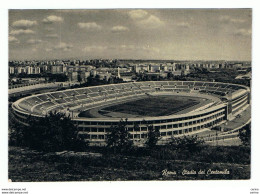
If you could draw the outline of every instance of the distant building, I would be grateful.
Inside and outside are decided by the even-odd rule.
[[[80,77],[83,82],[87,82],[87,78],[90,77],[90,72],[80,72]]]
[[[147,65],[142,65],[144,64],[138,65],[136,64],[135,68],[135,72],[138,73],[144,72],[144,71],[148,72],[149,70],[149,66]]]
[[[91,76],[95,77],[97,75],[97,71],[95,70],[91,70],[90,72]]]
[[[153,73],[147,73],[146,75],[151,78],[161,78],[159,77],[163,78],[166,78],[167,77],[167,73],[157,72]]]
[[[65,72],[62,70],[64,70],[62,65],[55,65],[51,66],[51,73],[54,74],[61,74]]]
[[[18,74],[22,73],[26,73],[26,68],[24,67],[19,67],[17,68],[17,72]]]
[[[244,64],[238,63],[236,64],[234,64],[234,68],[241,68],[243,65]]]
[[[180,70],[172,72],[174,76],[181,76],[182,75],[182,71]]]
[[[149,64],[148,71],[149,72],[157,72],[161,69],[159,65],[153,65]]]
[[[128,82],[134,81],[133,80],[133,73],[129,72],[123,72],[125,73],[120,73],[120,77],[117,77],[123,79],[123,81]]]
[[[9,67],[9,74],[15,74],[15,68],[13,67]]]
[[[27,66],[26,69],[26,73],[29,74],[40,74],[41,72],[41,71],[40,67]]]
[[[98,77],[99,75],[99,80],[104,80],[108,81],[108,80],[111,76],[113,74],[106,72],[97,72]]]
[[[78,81],[78,72],[70,72],[69,71],[68,76],[69,81]]]
[[[120,73],[120,68],[118,66],[118,73],[117,77],[120,78],[121,78]]]
[[[172,72],[175,71],[175,67],[176,69],[175,64],[176,63],[172,64],[166,64],[164,68],[164,71]]]

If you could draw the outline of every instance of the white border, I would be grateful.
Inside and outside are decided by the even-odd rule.
[[[0,102],[1,111],[0,122],[0,188],[27,188],[29,194],[56,193],[87,193],[91,192],[96,193],[133,193],[137,192],[148,193],[198,193],[233,193],[240,194],[250,193],[250,188],[259,188],[260,173],[259,168],[260,161],[257,153],[259,148],[259,124],[257,123],[258,117],[259,99],[258,86],[260,69],[259,56],[259,36],[260,32],[259,27],[259,23],[260,8],[257,0],[217,0],[211,1],[207,0],[182,0],[178,1],[154,0],[145,1],[131,0],[126,1],[120,0],[97,0],[93,1],[85,0],[69,0],[55,1],[51,0],[37,1],[28,0],[24,1],[15,0],[7,1],[1,2],[0,17],[1,25],[0,30],[0,39],[1,47],[0,51],[1,77],[1,91],[3,91]],[[233,181],[177,181],[123,182],[78,182],[68,183],[64,182],[60,183],[7,183],[7,176],[7,135],[8,117],[7,113],[8,89],[7,85],[8,65],[8,9],[51,9],[55,9],[68,8],[66,9],[79,8],[159,8],[253,8],[253,59],[253,76],[252,99],[253,104],[252,121],[252,153],[252,173],[251,180]]]

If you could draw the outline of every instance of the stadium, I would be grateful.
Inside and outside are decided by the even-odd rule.
[[[193,135],[208,131],[233,119],[250,105],[250,89],[245,86],[227,83],[196,81],[149,81],[145,82],[132,82],[117,84],[112,84],[50,92],[34,95],[22,98],[12,104],[12,108],[17,120],[23,124],[27,124],[27,116],[38,117],[43,117],[50,112],[61,112],[71,117],[73,122],[77,127],[79,131],[79,135],[92,145],[97,145],[101,146],[106,144],[106,136],[110,131],[111,126],[116,125],[123,119],[127,119],[127,127],[131,138],[136,145],[143,145],[147,138],[148,126],[152,125],[157,129],[159,129],[161,137],[158,143],[163,144],[168,141],[173,137],[180,137],[186,135]]]

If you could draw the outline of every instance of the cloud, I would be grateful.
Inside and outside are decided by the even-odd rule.
[[[113,27],[112,27],[111,31],[116,33],[119,32],[124,32],[129,30],[127,27],[123,26],[115,26]]]
[[[94,50],[94,52],[98,51],[102,51],[108,49],[108,47],[106,46],[87,46],[82,50],[85,52],[93,52]]]
[[[59,22],[63,22],[63,18],[58,16],[52,15],[49,16],[43,19],[43,23],[49,24]]]
[[[52,51],[52,48],[45,48],[45,51],[49,52]]]
[[[58,38],[58,35],[56,34],[48,34],[44,37],[51,38]]]
[[[156,16],[148,13],[147,11],[143,10],[133,10],[129,12],[128,13],[128,14],[133,21],[134,21],[137,26],[144,28],[153,28],[151,29],[157,28],[163,25],[165,23]]]
[[[230,16],[222,15],[219,17],[219,20],[225,22],[229,22],[230,20]]]
[[[37,21],[25,20],[17,20],[19,21],[14,21],[12,24],[13,27],[18,28],[22,28],[24,29],[37,25]]]
[[[54,50],[56,50],[69,51],[74,47],[72,45],[67,43],[61,42],[60,43],[52,48]]]
[[[106,50],[118,50],[119,52],[124,51],[122,52],[131,51],[139,52],[152,53],[158,53],[160,52],[158,48],[154,47],[146,46],[128,45],[114,45],[110,46],[98,45],[100,46],[95,45],[93,46],[87,46],[82,50],[85,52],[104,52]]]
[[[38,44],[44,42],[42,40],[38,39],[31,39],[27,40],[27,43],[30,44]]]
[[[121,45],[122,50],[123,49],[130,50],[134,50],[139,52],[154,53],[159,53],[160,51],[159,49],[155,47],[145,46],[141,46],[125,45]]]
[[[17,38],[13,36],[9,36],[9,38],[8,38],[10,43],[19,43],[20,42]]]
[[[38,48],[32,48],[33,53],[34,52],[38,51]]]
[[[157,17],[153,15],[151,15],[146,19],[138,21],[138,23],[137,23],[140,27],[147,28],[157,28],[165,24],[164,23],[163,21],[162,21]]]
[[[29,29],[20,29],[18,30],[12,30],[10,33],[10,35],[15,35],[30,34],[34,34],[35,32]]]
[[[236,30],[234,34],[238,36],[251,36],[252,33],[251,30],[245,29],[238,29],[237,32]]]
[[[149,13],[143,10],[133,10],[129,12],[128,11],[128,15],[133,19],[144,19],[148,14]]]
[[[140,49],[149,53],[152,53],[150,52],[155,53],[159,53],[160,51],[160,49],[159,48],[147,46],[147,47],[144,46],[140,48]]]
[[[220,16],[219,20],[225,23],[242,23],[246,21],[244,19],[234,18],[230,17],[232,16],[223,15],[221,16]]]
[[[52,47],[46,48],[45,47],[45,51],[46,51],[48,52],[57,50],[62,51],[69,51],[74,47],[72,45],[67,43],[61,42],[60,43]]]
[[[100,10],[88,9],[58,9],[60,10],[55,10],[56,12],[61,13],[76,13],[74,14],[83,13],[96,13],[100,12]]]
[[[49,26],[46,26],[45,30],[49,32],[55,31],[54,30],[54,28]]]
[[[186,22],[182,22],[175,24],[179,27],[188,28],[190,27],[190,23]]]
[[[146,46],[130,45],[117,45],[119,46],[115,46],[110,49],[117,49],[125,51],[135,51],[139,52],[154,53],[158,53],[160,52],[158,48],[154,47]]]
[[[247,20],[241,19],[232,18],[230,21],[234,23],[242,23],[246,21]]]
[[[92,30],[100,30],[102,27],[96,23],[94,22],[89,22],[87,23],[78,23],[79,28],[83,29]]]

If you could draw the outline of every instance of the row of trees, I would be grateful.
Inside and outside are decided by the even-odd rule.
[[[10,122],[10,129],[9,144],[24,145],[37,150],[48,151],[77,150],[85,150],[88,144],[79,134],[77,127],[72,122],[70,117],[66,117],[64,113],[52,113],[42,118],[37,119],[30,117],[26,121],[31,125],[22,125],[19,123],[15,122],[14,118],[8,122]],[[128,121],[120,119],[122,120],[116,125],[111,127],[106,139],[107,147],[115,153],[121,153],[126,152],[133,147],[133,141],[127,127]],[[168,142],[168,146],[175,150],[186,150],[192,153],[200,150],[201,145],[205,142],[196,136],[185,136],[180,138],[174,137]],[[148,125],[148,131],[145,143],[146,147],[150,149],[154,149],[160,139],[160,131],[152,125]],[[239,136],[244,145],[250,145],[250,125],[249,125],[240,130]],[[140,128],[135,124],[134,129]]]
[[[69,150],[84,150],[86,144],[83,139],[78,136],[78,131],[76,126],[72,122],[70,117],[66,117],[64,113],[52,113],[52,111],[49,115],[42,118],[37,119],[29,116],[26,121],[30,125],[24,125],[17,122],[9,115],[9,144],[13,145],[22,146],[27,146],[33,149],[50,152],[56,151]]]
[[[107,136],[106,143],[107,141],[107,147],[108,147],[114,150],[114,154],[116,152],[124,152],[128,150],[133,146],[133,142],[131,138],[130,137],[131,134],[129,132],[127,126],[127,120],[128,119],[124,120],[121,119],[118,125],[112,126],[110,128],[110,132]],[[159,129],[155,129],[152,125],[149,125],[148,128],[147,141],[144,143],[150,148],[154,148],[156,145],[160,137],[160,134]],[[134,130],[139,128],[139,126],[138,125],[134,125]]]
[[[83,140],[79,135],[77,127],[72,122],[70,117],[66,117],[64,113],[52,113],[52,112],[43,118],[36,119],[32,117],[28,117],[27,122],[30,125],[22,125],[17,122],[16,123],[14,117],[11,121],[10,119],[9,140],[10,145],[27,146],[33,149],[52,152],[52,151],[73,150],[83,150],[87,147],[88,143]],[[112,126],[110,127],[110,131],[107,135],[106,141],[107,143],[107,147],[115,153],[121,153],[129,151],[133,146],[133,142],[130,134],[127,127],[127,119],[125,120],[121,120],[118,125]],[[202,143],[197,138],[191,137],[186,137],[184,138],[173,138],[169,145],[170,145],[178,149],[185,145],[191,150],[198,144]],[[148,148],[152,149],[156,147],[157,143],[160,138],[160,134],[159,129],[154,128],[152,125],[148,125],[148,130],[147,139],[145,143]],[[135,125],[134,128],[139,128],[139,126]]]
[[[118,125],[112,126],[110,128],[110,132],[107,136],[106,143],[107,141],[107,147],[108,147],[113,150],[114,153],[118,152],[119,153],[130,151],[133,145],[133,141],[127,127],[127,119],[122,121],[122,118]],[[172,137],[172,139],[168,142],[167,146],[170,146],[172,149],[177,150],[186,150],[192,153],[198,151],[199,151],[201,145],[205,142],[196,136],[185,136],[183,137]],[[159,129],[154,127],[153,125],[148,125],[148,130],[147,137],[145,143],[146,147],[151,150],[155,149],[158,145],[157,144],[160,139],[161,138]],[[134,125],[134,130],[139,128],[139,126],[138,125]]]

